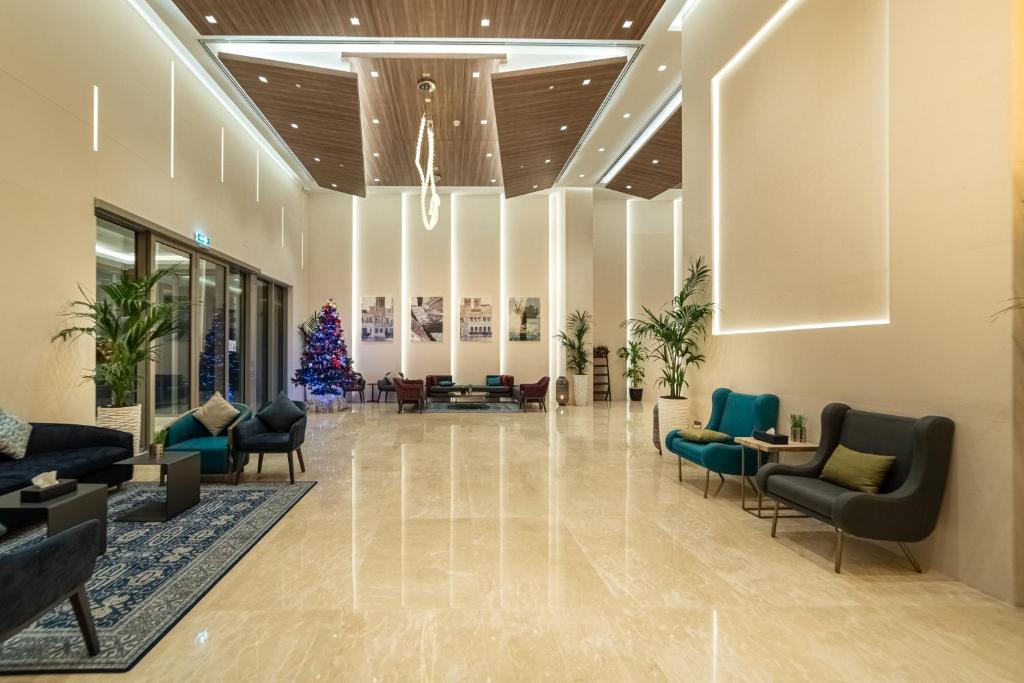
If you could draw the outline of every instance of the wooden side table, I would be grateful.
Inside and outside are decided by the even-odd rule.
[[[757,506],[747,506],[746,497],[746,483],[750,481],[745,469],[746,457],[745,449],[749,448],[757,452],[757,463],[758,469],[763,465],[765,459],[773,458],[777,461],[780,453],[787,452],[816,452],[819,444],[804,442],[791,442],[784,444],[774,444],[758,440],[752,437],[737,437],[733,440],[744,449],[741,455],[741,508],[747,513],[760,518],[767,518],[772,516],[773,510],[763,508],[763,494],[753,482],[750,483],[757,493]],[[786,517],[806,517],[806,515],[795,513],[797,514],[779,515]],[[780,507],[781,510],[795,511],[787,507]]]

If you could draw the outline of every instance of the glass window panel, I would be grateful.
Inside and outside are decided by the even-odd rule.
[[[258,280],[256,295],[256,370],[255,374],[257,403],[261,405],[269,399],[268,379],[270,375],[269,363],[270,359],[269,347],[270,343],[270,284],[264,280]]]
[[[132,276],[136,273],[136,235],[134,231],[98,218],[97,223],[96,256],[96,295],[99,300],[105,297],[101,289],[102,285],[120,281],[125,274]],[[96,406],[107,406],[111,404],[112,398],[109,387],[96,385]]]
[[[273,315],[275,340],[275,362],[274,385],[271,393],[276,396],[281,391],[286,389],[286,372],[287,368],[286,351],[285,295],[285,288],[275,285],[273,289],[274,293],[274,311]]]
[[[190,254],[157,241],[155,245],[155,266],[163,270],[172,269],[160,279],[154,291],[158,302],[178,304],[180,310],[177,333],[163,338],[158,345],[154,376],[155,385],[154,390],[155,399],[154,412],[156,429],[159,429],[190,409],[190,341],[191,333]]]
[[[225,285],[226,271],[225,267],[204,259],[199,259],[199,283],[196,305],[196,314],[199,320],[200,350],[198,361],[199,399],[200,403],[205,402],[216,392],[225,393],[226,330],[225,309]]]
[[[228,318],[227,341],[228,363],[228,400],[234,402],[243,402],[244,395],[243,368],[245,353],[245,277],[241,272],[233,271],[229,274],[228,293]]]

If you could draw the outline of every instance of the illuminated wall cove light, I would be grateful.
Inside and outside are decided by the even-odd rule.
[[[722,81],[782,23],[802,4],[805,0],[788,0],[735,55],[731,58],[711,80],[712,158],[712,300],[721,304],[721,89]],[[712,334],[717,336],[730,335],[885,325],[890,323],[888,310],[884,318],[844,321],[832,321],[748,328],[721,329],[721,312],[716,310],[712,319]],[[677,20],[680,26],[686,19],[696,2],[690,0]]]

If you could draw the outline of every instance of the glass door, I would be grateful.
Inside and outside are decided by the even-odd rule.
[[[157,241],[154,246],[155,267],[164,272],[155,289],[155,295],[158,302],[175,304],[178,308],[178,332],[162,339],[157,346],[157,357],[154,367],[154,423],[156,428],[160,429],[182,414],[188,411],[190,406],[191,372],[191,255],[185,251]]]
[[[198,360],[198,400],[201,405],[217,392],[226,393],[226,377],[225,368],[227,355],[226,332],[226,267],[200,257],[199,262],[199,283],[195,311],[199,327],[199,340],[201,345]]]
[[[136,276],[136,233],[132,230],[101,219],[97,223],[96,254],[96,300],[104,300],[106,296],[100,288],[104,285],[120,282],[124,275]],[[112,401],[111,391],[107,385],[96,384],[96,406],[109,406]],[[137,394],[136,400],[141,401],[143,397]]]
[[[246,303],[246,279],[245,274],[233,268],[229,275],[228,288],[227,352],[228,356],[228,389],[227,400],[234,402],[244,401],[245,393],[244,373],[246,346],[245,341],[246,317],[245,313]]]
[[[271,312],[270,301],[272,285],[265,280],[259,279],[256,284],[256,368],[255,376],[256,380],[256,389],[255,393],[258,406],[269,400],[270,394],[269,380],[270,360],[270,322]]]

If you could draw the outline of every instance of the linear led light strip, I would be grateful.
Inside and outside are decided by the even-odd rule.
[[[601,179],[602,184],[609,184],[615,177],[661,127],[676,111],[682,104],[682,92],[681,87],[664,103],[659,111],[650,119],[645,127],[623,154],[618,158],[614,164]]]
[[[249,134],[257,144],[261,146],[290,177],[300,183],[300,178],[235,105],[231,102],[192,56],[160,21],[152,10],[141,0],[127,0],[128,4],[134,9],[169,48],[179,60],[187,66],[192,73]]]
[[[721,164],[720,160],[721,134],[720,116],[721,110],[721,81],[727,76],[784,21],[802,4],[805,0],[788,0],[755,34],[711,79],[712,103],[712,301],[721,304],[721,268],[720,226],[721,218]],[[722,331],[720,311],[715,310],[712,320],[712,335],[744,334],[834,328],[890,324],[889,317],[877,319],[800,324],[759,328],[748,328]],[[889,44],[888,34],[885,41]]]

